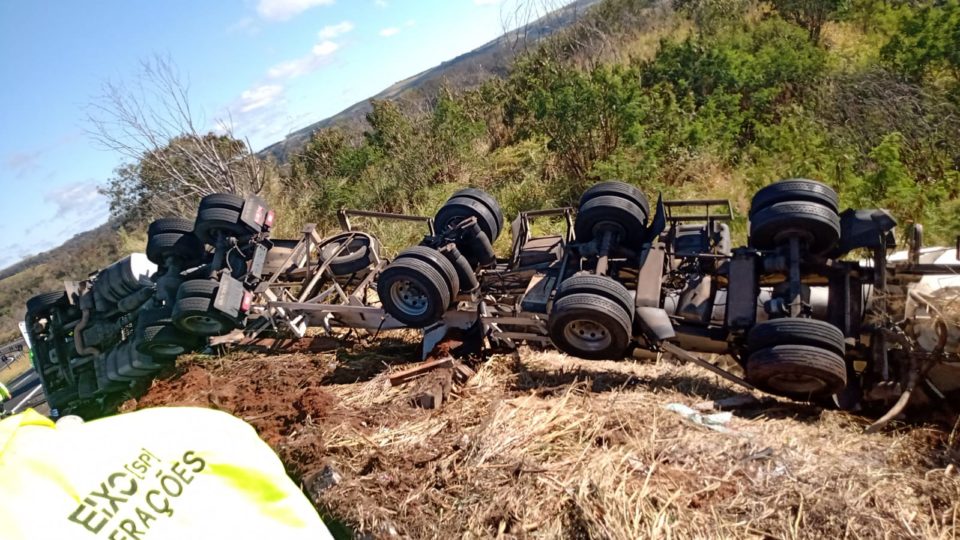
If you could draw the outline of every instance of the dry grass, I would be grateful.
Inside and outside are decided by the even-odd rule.
[[[21,375],[33,368],[30,360],[29,353],[21,353],[14,361],[9,364],[4,364],[0,369],[0,383],[7,385]]]
[[[736,393],[722,381],[693,368],[651,364],[578,362],[554,353],[525,353],[521,359],[501,356],[483,366],[458,399],[431,413],[407,406],[407,388],[389,388],[385,372],[365,382],[326,386],[339,399],[325,422],[305,425],[278,450],[287,457],[306,445],[320,443],[322,461],[297,459],[295,469],[306,477],[328,464],[344,477],[335,487],[313,493],[321,509],[377,537],[447,538],[524,537],[616,538],[689,537],[957,538],[960,525],[960,477],[943,431],[918,425],[876,436],[863,436],[864,419],[789,403],[737,413],[730,425],[736,434],[720,434],[689,423],[663,407],[672,401],[689,404]]]

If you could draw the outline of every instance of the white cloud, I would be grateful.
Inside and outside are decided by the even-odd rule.
[[[329,40],[325,40],[312,47],[312,54],[319,57],[328,56],[334,52],[339,49],[339,44]]]
[[[240,113],[246,113],[265,107],[276,100],[277,98],[282,96],[284,88],[280,85],[274,84],[258,86],[245,91],[241,94],[238,106]]]
[[[268,69],[267,74],[268,78],[273,79],[292,79],[309,73],[318,69],[330,61],[330,56],[340,48],[339,44],[330,40],[324,40],[313,46],[310,54],[303,57],[282,62],[273,66]]]
[[[408,19],[404,24],[404,26],[408,27],[412,27],[415,26],[416,22],[416,21],[412,19]]]
[[[57,207],[57,218],[64,218],[71,215],[79,225],[74,232],[78,232],[99,224],[106,219],[106,214],[108,210],[106,198],[97,191],[98,183],[93,180],[85,180],[71,183],[56,187],[43,194],[44,201],[53,204]]]
[[[297,59],[283,62],[269,68],[267,74],[270,79],[290,78],[294,78],[307,73],[311,71],[312,57],[305,57]]]
[[[344,21],[337,24],[323,27],[318,34],[319,37],[323,39],[331,39],[348,32],[352,31],[354,28],[354,24],[349,21]]]
[[[388,7],[388,2],[385,0],[375,0],[374,3],[377,7],[381,8],[385,8]]]
[[[400,32],[400,29],[395,27],[390,27],[382,29],[378,34],[383,37],[390,37],[395,35]]]
[[[257,7],[257,11],[262,17],[266,19],[282,21],[287,20],[315,6],[333,4],[335,0],[260,0]]]

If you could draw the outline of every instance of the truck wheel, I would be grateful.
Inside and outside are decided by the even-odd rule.
[[[243,197],[230,193],[214,193],[203,197],[198,206],[198,210],[210,208],[220,208],[232,210],[239,212],[241,211],[245,201]]]
[[[121,378],[131,381],[135,381],[152,376],[161,367],[139,353],[132,344],[127,343],[122,346],[117,348],[117,372]],[[145,357],[146,362],[142,361]]]
[[[165,264],[167,257],[175,257],[188,265],[199,261],[203,257],[204,251],[203,245],[193,233],[194,222],[184,218],[171,217],[169,218],[162,218],[152,222],[148,228],[148,239],[146,249],[146,254],[149,260],[155,264],[160,265]]]
[[[203,242],[210,245],[216,245],[218,233],[222,233],[227,236],[244,236],[257,232],[240,223],[240,211],[225,208],[211,207],[199,209],[194,228],[194,234]]]
[[[424,246],[414,246],[399,253],[395,259],[396,260],[411,258],[425,262],[435,269],[443,278],[448,289],[450,298],[454,298],[460,293],[460,283],[456,268],[450,260],[438,251],[432,248]]]
[[[843,390],[847,381],[847,371],[843,357],[832,351],[815,346],[786,344],[774,346],[752,352],[748,358],[746,368],[746,380],[764,391],[798,400],[806,400],[833,395]]]
[[[433,266],[417,258],[408,257],[394,260],[379,275],[377,281],[377,292],[385,311],[403,324],[415,328],[421,328],[431,325],[441,319],[450,303],[450,290],[446,280]]]
[[[193,279],[182,282],[179,287],[177,293],[177,299],[189,297],[202,297],[211,299],[215,297],[220,283],[215,279],[200,278],[198,279]]]
[[[129,385],[122,381],[116,381],[110,378],[110,370],[111,358],[116,352],[115,348],[96,357],[94,364],[98,385],[99,393],[104,394],[110,394],[128,389]]]
[[[557,290],[555,301],[573,294],[592,294],[606,298],[615,302],[625,310],[631,321],[634,310],[634,298],[624,285],[609,277],[591,274],[581,274],[572,276],[561,283]]]
[[[638,247],[645,238],[646,234],[646,214],[642,208],[633,202],[618,196],[606,195],[599,195],[590,199],[579,208],[575,223],[575,231],[578,242],[589,242],[600,237],[603,233],[608,231],[614,233],[619,240],[620,245],[628,247]]]
[[[187,297],[177,300],[174,306],[172,319],[177,328],[193,335],[207,337],[227,334],[238,327],[237,321],[213,308],[213,300],[209,298],[197,297]]]
[[[781,318],[765,321],[757,324],[749,332],[747,338],[747,347],[749,351],[756,351],[778,345],[803,345],[821,348],[842,356],[846,353],[844,337],[840,329],[829,323],[821,320],[802,318]]]
[[[627,312],[617,302],[596,294],[580,293],[567,296],[555,302],[548,318],[548,329],[551,340],[558,349],[572,356],[585,359],[598,360],[617,360],[622,359],[629,345],[631,337],[631,323]]]
[[[620,181],[609,181],[596,184],[587,189],[581,196],[578,207],[582,207],[590,200],[600,196],[612,196],[624,199],[633,203],[643,211],[644,221],[648,218],[650,213],[649,200],[643,192],[634,186]]]
[[[373,265],[380,248],[379,241],[369,234],[354,232],[344,232],[324,240],[318,247],[318,263],[322,265],[329,261],[329,269],[336,276],[348,276],[366,270]]]
[[[454,193],[450,198],[463,197],[471,198],[483,204],[491,213],[494,217],[497,225],[498,235],[503,232],[504,220],[502,210],[497,200],[487,192],[476,188],[465,188]],[[491,242],[497,239],[492,238]]]
[[[206,337],[226,334],[238,327],[238,322],[231,317],[213,308],[213,302],[220,284],[214,279],[196,279],[183,282],[179,287],[171,318],[175,326],[181,330],[195,336],[202,336]]]
[[[132,344],[128,348],[128,356],[130,360],[130,365],[134,369],[147,372],[147,375],[140,377],[150,379],[157,372],[164,368],[165,364],[159,363],[152,357],[142,353]]]
[[[839,213],[839,198],[837,194],[831,187],[816,181],[804,179],[788,179],[779,181],[761,188],[753,197],[749,213],[749,217],[766,208],[780,202],[809,202],[819,204],[828,208],[835,213]]]
[[[198,337],[185,333],[174,326],[171,316],[172,310],[168,308],[141,310],[138,318],[136,334],[137,338],[136,349],[141,353],[157,359],[170,359],[197,349],[202,342]]]
[[[50,308],[64,304],[66,300],[66,292],[60,291],[42,293],[34,296],[27,300],[26,305],[26,309],[28,314],[28,318],[32,318],[38,315],[48,312]]]
[[[491,244],[497,239],[501,231],[494,213],[485,205],[474,198],[463,196],[455,196],[446,201],[434,218],[436,232],[442,233],[453,228],[465,219],[472,217],[477,218],[477,222],[481,229],[487,236]]]
[[[750,220],[750,233],[749,242],[752,247],[763,250],[772,249],[784,244],[790,236],[798,236],[812,253],[822,253],[834,246],[840,237],[840,219],[837,213],[831,209],[818,203],[800,201],[798,202],[781,202],[775,203],[757,212]]]

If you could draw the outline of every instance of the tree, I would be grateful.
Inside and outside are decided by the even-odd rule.
[[[107,149],[117,152],[129,159],[131,163],[117,170],[117,174],[102,191],[110,198],[114,217],[150,217],[166,213],[176,213],[193,206],[200,197],[215,192],[230,192],[240,194],[258,193],[265,187],[266,169],[264,163],[253,154],[248,142],[234,138],[228,122],[220,122],[218,133],[208,129],[195,116],[189,100],[189,89],[169,60],[157,57],[141,63],[141,72],[133,85],[107,82],[103,87],[103,93],[90,107],[88,117],[93,138]]]
[[[842,0],[773,0],[774,6],[783,18],[796,24],[806,29],[810,40],[815,43],[819,43],[823,25],[838,11],[842,4]]]
[[[943,73],[950,77],[955,84],[960,84],[960,3],[956,0],[949,0],[941,4],[924,7],[901,23],[900,31],[882,48],[881,55],[886,64],[914,81],[919,81],[925,76]]]
[[[712,35],[717,33],[722,28],[732,22],[741,19],[749,6],[748,0],[673,0],[673,9],[691,18],[701,34]]]

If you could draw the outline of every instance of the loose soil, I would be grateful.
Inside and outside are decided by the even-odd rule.
[[[896,425],[879,435],[862,435],[868,419],[782,400],[736,411],[725,433],[709,430],[663,408],[669,403],[692,404],[742,393],[720,379],[692,367],[658,363],[576,361],[558,354],[524,350],[519,355],[496,356],[479,365],[477,374],[437,411],[410,406],[413,384],[392,388],[388,374],[411,367],[417,358],[415,345],[400,338],[363,346],[347,345],[333,352],[262,355],[241,353],[222,358],[196,357],[181,361],[175,374],[156,382],[140,400],[126,403],[125,410],[164,405],[189,405],[221,409],[249,422],[275,450],[324,516],[347,524],[359,535],[377,538],[598,538],[701,537],[956,538],[960,533],[960,445],[948,426]]]

